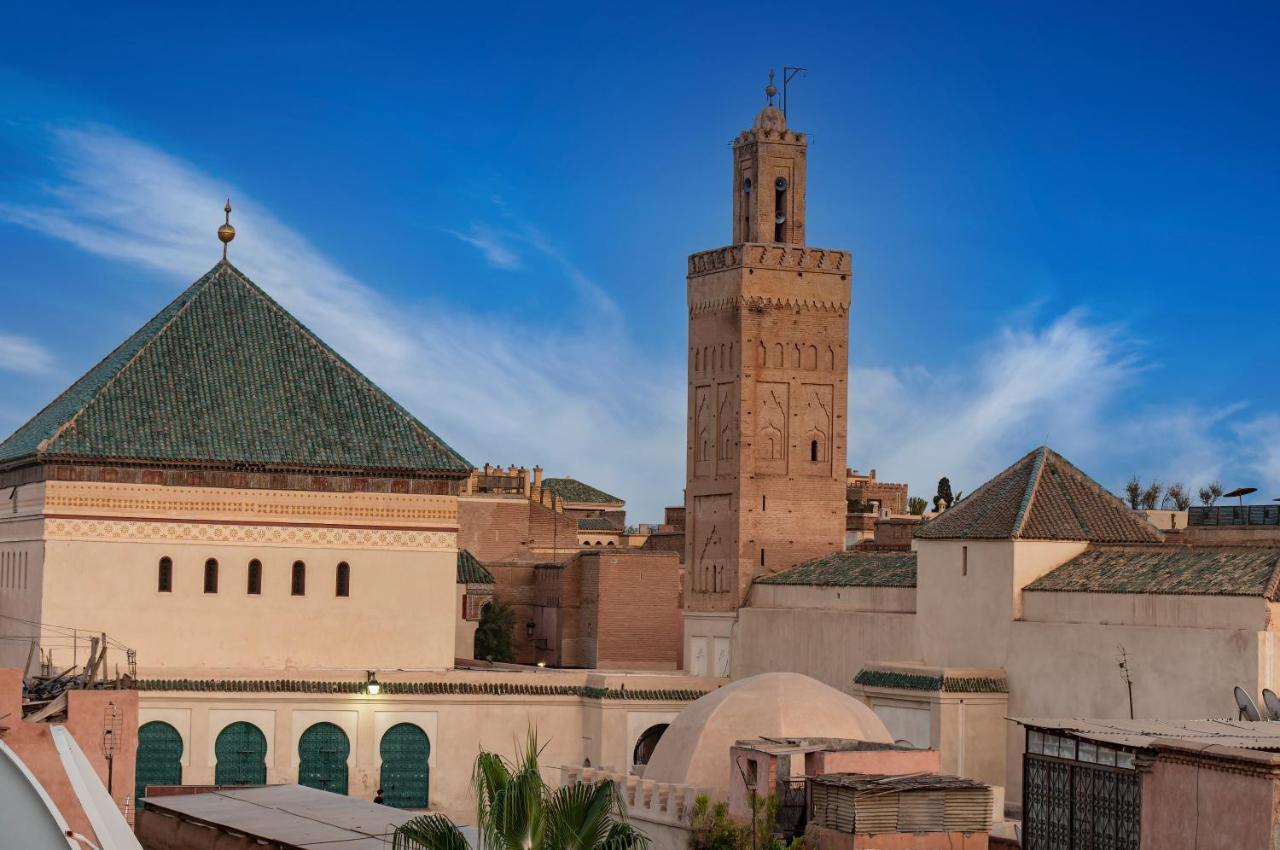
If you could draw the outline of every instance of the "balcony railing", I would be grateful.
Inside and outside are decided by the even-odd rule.
[[[1248,505],[1236,506],[1190,507],[1188,513],[1188,527],[1270,526],[1280,525],[1280,505]]]

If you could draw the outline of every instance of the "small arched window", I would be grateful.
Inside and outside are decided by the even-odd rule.
[[[206,561],[204,571],[204,592],[207,594],[216,594],[218,591],[218,564],[217,560],[211,558]]]
[[[158,592],[167,593],[172,592],[172,560],[167,556],[161,558],[158,565],[158,577],[157,586]]]
[[[350,566],[345,562],[341,562],[337,565],[335,595],[338,597],[349,597],[350,593]]]
[[[306,566],[304,562],[300,561],[295,561],[292,566],[291,583],[291,595],[296,596],[305,596],[306,572]]]
[[[247,593],[251,595],[260,595],[262,584],[262,566],[260,561],[254,559],[249,562],[247,576]]]
[[[815,439],[811,440],[810,451],[810,458],[811,462],[817,462],[819,459],[819,442]]]

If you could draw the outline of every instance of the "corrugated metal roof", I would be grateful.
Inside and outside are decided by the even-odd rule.
[[[344,850],[371,850],[390,846],[389,835],[397,826],[415,817],[414,813],[298,785],[278,785],[193,795],[150,797],[144,799],[148,807],[196,821],[302,850],[340,847]]]
[[[1149,747],[1154,739],[1171,739],[1259,750],[1280,751],[1280,721],[1250,721],[1223,719],[1189,720],[1042,718],[1012,718],[1016,723],[1033,729],[1069,734],[1105,743],[1136,748]]]

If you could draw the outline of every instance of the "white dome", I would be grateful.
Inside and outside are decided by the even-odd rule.
[[[895,741],[879,717],[866,704],[810,677],[795,673],[765,673],[733,682],[696,700],[679,713],[661,738],[645,770],[644,779],[709,787],[727,795],[730,775],[730,747],[739,740],[761,738],[828,737],[891,744]]]

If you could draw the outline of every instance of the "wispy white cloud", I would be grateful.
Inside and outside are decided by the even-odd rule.
[[[236,204],[233,260],[301,319],[476,463],[540,463],[551,472],[583,478],[629,498],[635,520],[657,519],[662,504],[679,500],[683,480],[685,391],[683,370],[634,348],[615,302],[555,242],[494,199],[499,226],[478,224],[454,236],[478,248],[491,267],[514,270],[536,257],[558,269],[570,287],[558,287],[571,327],[520,327],[503,318],[504,335],[495,335],[488,317],[471,310],[434,306],[429,313],[389,299],[335,264],[246,194],[163,151],[101,126],[56,131],[57,176],[47,198],[37,204],[0,204],[0,218],[50,235],[98,255],[153,268],[177,283],[193,280],[218,258],[209,215],[229,193]],[[1137,410],[1127,399],[1153,368],[1128,330],[1073,311],[1036,323],[1037,308],[1014,314],[1000,331],[958,355],[893,369],[852,368],[850,379],[850,463],[877,467],[884,478],[908,481],[915,492],[928,495],[941,474],[968,491],[1030,448],[1047,441],[1113,489],[1132,473],[1195,485],[1216,477],[1280,489],[1279,413],[1237,406],[1210,414],[1184,398]],[[51,369],[53,360],[41,349],[6,348],[0,336],[0,368]]]
[[[1181,397],[1163,404],[1136,409],[1127,396],[1156,369],[1142,358],[1142,345],[1121,325],[1093,322],[1081,311],[1071,311],[1036,327],[1033,312],[1023,313],[960,362],[941,361],[933,369],[853,369],[850,378],[850,463],[877,467],[883,477],[907,481],[915,494],[930,495],[938,478],[947,474],[955,486],[968,492],[1030,449],[1047,442],[1114,490],[1131,474],[1192,486],[1230,476],[1280,488],[1280,453],[1265,436],[1273,433],[1280,416],[1250,413],[1242,403],[1212,413]]]
[[[53,355],[39,343],[27,337],[4,333],[0,333],[0,370],[36,376],[47,375],[53,372],[55,363]]]
[[[102,126],[58,130],[55,138],[59,176],[46,202],[36,205],[0,205],[0,218],[56,237],[95,254],[150,267],[184,284],[204,272],[219,256],[219,244],[212,239],[211,211],[219,210],[224,195],[232,195],[237,233],[231,252],[235,264],[475,463],[540,463],[551,472],[585,478],[606,489],[629,496],[639,520],[658,516],[663,502],[678,498],[683,475],[683,373],[673,368],[666,374],[634,349],[616,323],[599,321],[599,303],[613,303],[549,241],[530,229],[522,242],[552,259],[568,278],[566,315],[583,314],[581,324],[567,328],[520,327],[504,317],[500,336],[480,313],[434,305],[429,312],[390,300],[339,267],[245,193],[218,180],[179,158]]]
[[[482,253],[488,265],[494,268],[506,270],[518,270],[523,268],[522,258],[513,244],[512,234],[498,230],[486,224],[473,223],[467,232],[452,230],[445,231],[459,240],[476,248]]]

